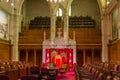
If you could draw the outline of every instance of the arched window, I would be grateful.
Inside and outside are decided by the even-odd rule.
[[[63,13],[62,14],[62,9],[60,8],[58,8],[56,15],[57,17],[61,17]],[[69,8],[69,16],[71,16],[71,5]]]
[[[62,15],[62,9],[60,8],[58,8],[56,15],[56,16],[61,17]]]
[[[71,16],[71,5],[69,8],[69,16]]]

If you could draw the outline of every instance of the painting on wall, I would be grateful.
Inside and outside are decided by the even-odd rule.
[[[8,27],[8,20],[7,22],[8,18],[8,17],[6,13],[1,10],[0,11],[0,38],[3,39],[7,39],[7,35]]]
[[[118,37],[118,26],[117,28],[118,20],[118,9],[116,9],[113,11],[112,18],[112,39],[117,39]]]

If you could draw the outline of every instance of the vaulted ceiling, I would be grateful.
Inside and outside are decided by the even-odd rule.
[[[6,2],[8,2],[13,8],[14,6],[14,10],[15,8],[19,14],[21,11],[21,10],[23,3],[25,0],[0,0]],[[102,11],[102,8],[105,8],[110,2],[111,1],[113,0],[97,0],[99,5],[100,10]],[[68,8],[69,4],[71,4],[73,0],[63,0],[65,1],[59,4],[62,5],[63,8]],[[51,9],[55,7],[53,6],[56,6],[56,3],[49,3]]]

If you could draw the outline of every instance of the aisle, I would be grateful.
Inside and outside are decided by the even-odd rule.
[[[71,71],[65,73],[63,78],[61,75],[62,74],[58,74],[57,78],[55,79],[58,80],[76,80],[76,78],[75,73],[73,69],[69,70]]]

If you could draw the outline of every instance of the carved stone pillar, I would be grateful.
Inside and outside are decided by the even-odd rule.
[[[68,21],[69,23],[68,19],[69,20],[68,18],[69,16],[66,10],[63,16],[64,22],[64,38],[66,42],[66,44],[68,44],[69,36],[69,28],[68,23],[69,25]]]
[[[20,23],[19,19],[20,21],[20,17],[21,16],[17,15],[14,14],[10,16],[10,37],[12,48],[11,52],[12,50],[12,58],[10,58],[14,61],[18,61],[19,57],[18,49],[18,45],[19,33],[19,21]]]
[[[52,13],[51,18],[51,33],[50,31],[51,35],[50,33],[51,37],[51,43],[54,43],[55,36],[56,30],[56,15],[53,15]]]
[[[101,24],[102,22],[101,26],[102,34],[102,62],[108,62],[108,45],[107,47],[108,43],[108,30],[107,30],[109,26],[108,25],[108,19],[109,19],[107,15],[103,15],[105,16],[102,16]]]

